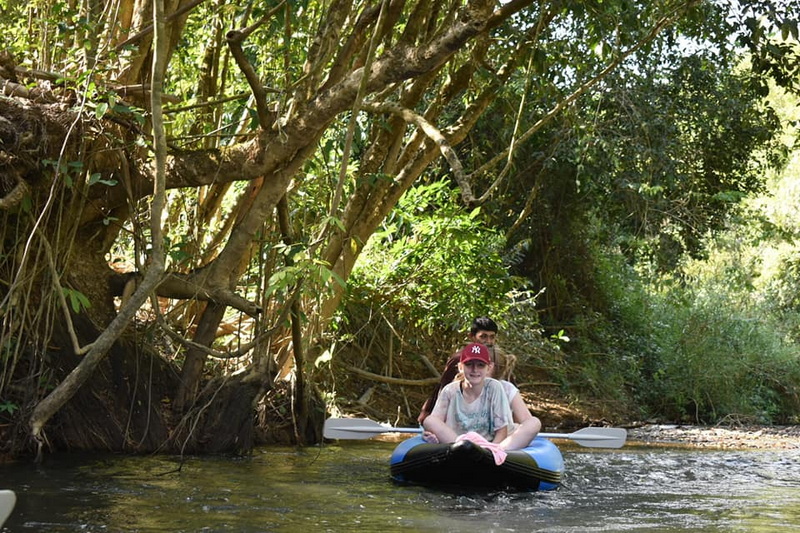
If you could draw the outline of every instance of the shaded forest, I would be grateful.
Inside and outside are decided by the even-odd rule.
[[[66,449],[185,453],[246,452],[259,443],[319,443],[323,419],[331,413],[358,413],[407,424],[474,316],[491,315],[502,325],[501,342],[517,356],[516,379],[523,391],[590,406],[606,420],[756,420],[763,423],[796,423],[799,406],[797,214],[796,99],[799,78],[797,6],[790,2],[626,1],[268,1],[257,3],[144,0],[24,3],[1,1],[0,96],[0,336],[3,364],[0,405],[3,452],[12,456]]]

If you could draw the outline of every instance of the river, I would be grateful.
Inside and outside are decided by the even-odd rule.
[[[2,532],[341,532],[358,531],[387,533],[395,531],[446,532],[560,532],[629,531],[668,532],[689,531],[764,532],[800,530],[800,451],[721,451],[628,445],[618,450],[587,449],[561,442],[566,468],[562,485],[557,491],[538,493],[457,493],[412,486],[399,486],[390,481],[387,460],[395,444],[375,441],[341,441],[335,445],[299,449],[284,447],[261,448],[246,458],[51,454],[42,464],[20,463],[0,467],[3,474],[0,487],[16,490],[18,503]]]

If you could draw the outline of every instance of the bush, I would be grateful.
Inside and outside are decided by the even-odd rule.
[[[594,266],[592,282],[597,293],[594,307],[585,309],[576,317],[569,336],[571,340],[565,348],[569,353],[567,387],[615,407],[619,414],[635,411],[639,391],[647,388],[655,351],[653,330],[658,325],[653,316],[652,303],[647,289],[643,284],[638,273],[628,264],[620,251],[612,248],[593,247],[591,262]]]
[[[700,422],[716,422],[725,418],[737,418],[764,423],[787,422],[796,418],[800,403],[797,385],[800,381],[800,349],[790,333],[798,321],[786,319],[785,311],[774,298],[766,298],[770,285],[765,292],[755,284],[763,269],[761,249],[742,245],[740,239],[719,235],[708,249],[708,257],[702,261],[689,261],[683,267],[684,278],[659,299],[661,322],[666,325],[658,332],[659,364],[653,377],[653,388],[647,399],[654,411],[672,419]]]
[[[621,255],[610,249],[594,251],[595,285],[604,296],[607,308],[584,311],[576,321],[569,345],[567,388],[610,402],[638,405],[641,415],[679,422],[714,423],[727,419],[766,423],[795,421],[800,407],[800,351],[791,333],[795,319],[787,320],[785,309],[779,314],[759,296],[752,282],[756,264],[747,253],[718,246],[711,247],[708,259],[686,262],[680,272],[684,277],[655,276],[652,271],[638,273],[624,262]]]
[[[800,382],[800,364],[795,346],[785,344],[775,333],[776,326],[745,312],[723,295],[707,294],[699,297],[683,310],[675,306],[665,309],[670,315],[669,326],[663,330],[661,340],[661,368],[654,374],[654,387],[649,400],[655,411],[670,419],[706,423],[713,423],[725,418],[736,418],[761,423],[786,422],[796,414],[798,405],[796,383]]]
[[[451,332],[457,335],[465,332],[474,317],[484,315],[502,317],[513,303],[513,289],[522,285],[522,281],[510,275],[502,256],[505,242],[503,235],[483,224],[479,208],[468,212],[458,204],[456,192],[444,181],[410,189],[403,197],[380,231],[376,232],[366,246],[348,282],[347,307],[360,306],[391,309],[397,322],[433,335]]]

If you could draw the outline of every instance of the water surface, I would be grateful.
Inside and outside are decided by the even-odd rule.
[[[17,491],[18,505],[2,531],[15,532],[313,532],[376,531],[528,532],[657,531],[800,531],[800,451],[717,451],[628,446],[618,450],[585,449],[570,445],[562,445],[566,467],[563,485],[556,491],[544,493],[467,492],[458,493],[413,486],[398,486],[389,480],[388,459],[395,444],[371,441],[342,442],[315,448],[263,448],[246,458],[214,457],[127,456],[58,454],[48,456],[43,465],[23,464],[3,466],[2,487]]]

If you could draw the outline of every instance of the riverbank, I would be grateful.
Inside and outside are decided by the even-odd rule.
[[[644,426],[628,428],[628,440],[631,444],[635,443],[725,449],[751,449],[755,450],[776,449],[800,449],[800,426],[739,426],[735,427],[649,424]]]
[[[710,426],[702,425],[634,422],[626,415],[625,410],[609,403],[568,401],[556,392],[541,386],[534,392],[523,391],[522,396],[532,413],[541,420],[546,432],[571,432],[590,426],[622,427],[628,431],[628,445],[651,445],[714,449],[763,450],[800,450],[800,425],[775,426],[746,424],[739,422],[732,422]],[[353,402],[339,411],[342,416],[364,417],[398,426],[415,426],[416,422],[412,416],[396,417],[398,398],[386,398],[377,394],[369,398],[369,402]],[[407,395],[403,403],[408,406],[421,405],[425,398],[418,392],[417,395]],[[389,433],[381,438],[387,440],[396,440],[399,436]],[[416,417],[416,413],[410,407],[407,412]]]
[[[632,444],[681,446],[699,448],[765,450],[770,449],[800,449],[800,425],[762,425],[746,424],[738,421],[709,425],[631,422],[621,407],[606,403],[568,401],[553,390],[544,390],[540,388],[534,393],[523,392],[523,397],[533,413],[541,419],[544,427],[562,431],[572,431],[588,426],[612,426],[625,428],[628,432],[628,442]]]

